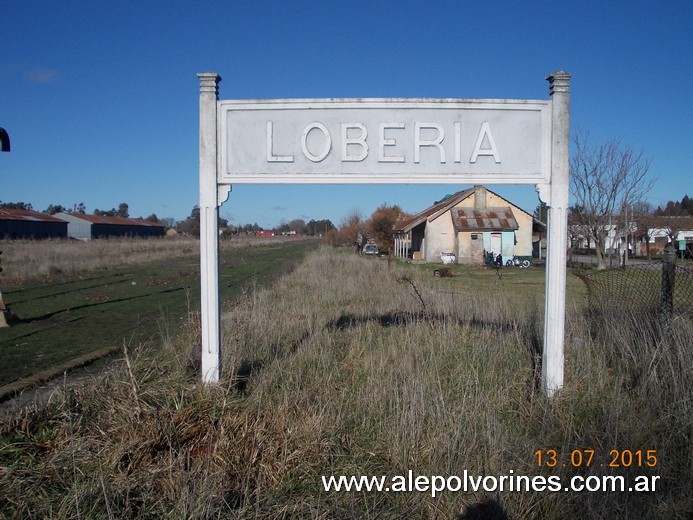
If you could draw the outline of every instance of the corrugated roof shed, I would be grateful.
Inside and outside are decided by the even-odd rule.
[[[77,218],[96,224],[120,225],[133,226],[133,225],[140,226],[161,227],[165,227],[161,224],[138,218],[136,219],[113,216],[94,215],[88,214],[71,213],[70,216]]]
[[[9,220],[33,222],[53,222],[60,223],[65,222],[62,220],[52,216],[37,212],[28,210],[12,209],[0,208],[0,219],[5,220]]]
[[[76,213],[60,213],[56,215],[69,223],[68,232],[70,236],[79,239],[88,239],[114,236],[164,236],[165,232],[165,226],[161,224],[142,219],[135,219],[111,216],[96,215]]]
[[[29,210],[0,208],[0,238],[18,239],[27,238],[39,239],[52,238],[67,238],[67,222],[55,217],[41,213]]]

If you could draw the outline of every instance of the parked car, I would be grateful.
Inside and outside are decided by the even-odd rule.
[[[362,251],[364,255],[378,255],[379,253],[379,249],[377,245],[375,244],[369,243],[364,246]]]

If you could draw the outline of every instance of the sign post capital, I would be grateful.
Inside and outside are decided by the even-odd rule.
[[[570,84],[571,74],[561,70],[562,71],[557,71],[547,76],[546,79],[549,83],[549,95],[553,97],[553,93],[560,92],[570,93]]]
[[[200,93],[213,93],[216,99],[218,97],[218,85],[222,78],[215,72],[207,72],[203,73],[198,73],[197,76],[199,78],[200,88]]]

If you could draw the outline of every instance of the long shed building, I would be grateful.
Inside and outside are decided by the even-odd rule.
[[[36,239],[59,238],[67,238],[68,224],[63,220],[41,213],[29,210],[15,209],[8,209],[2,208],[0,211],[0,239]]]
[[[165,229],[163,225],[142,219],[138,219],[84,214],[59,213],[54,216],[67,222],[67,232],[69,237],[84,240],[111,237],[159,237],[165,235]]]

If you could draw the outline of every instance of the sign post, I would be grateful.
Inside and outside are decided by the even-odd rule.
[[[544,341],[542,360],[542,389],[547,395],[551,396],[563,387],[566,287],[566,267],[568,242],[567,215],[569,200],[569,132],[570,74],[560,71],[546,77],[550,85],[552,129],[551,156],[551,178],[549,186],[539,187],[541,199],[548,204],[548,222],[545,302]]]
[[[320,183],[325,184],[534,184],[549,208],[549,221],[546,287],[546,308],[542,377],[543,390],[550,396],[562,387],[566,268],[569,136],[569,74],[560,71],[548,76],[550,100],[448,99],[318,99],[218,100],[219,76],[215,73],[198,74],[200,81],[200,187],[202,318],[202,381],[217,382],[221,374],[218,274],[218,209],[233,183],[274,184]]]
[[[215,72],[198,74],[200,85],[199,115],[200,119],[199,151],[200,223],[200,265],[201,287],[201,329],[202,351],[201,356],[202,380],[206,383],[214,383],[219,381],[221,374],[221,349],[219,301],[218,236],[218,224],[219,190],[217,182],[217,120],[218,84],[221,79]]]

